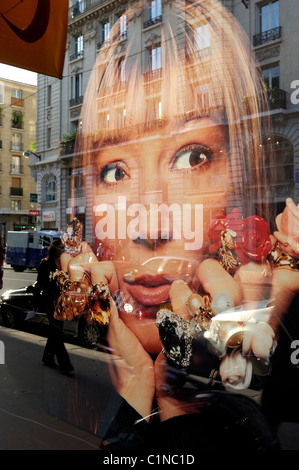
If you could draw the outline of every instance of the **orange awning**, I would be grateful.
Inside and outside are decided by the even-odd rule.
[[[68,18],[68,0],[0,0],[0,62],[39,73],[60,78],[62,77],[66,43]]]

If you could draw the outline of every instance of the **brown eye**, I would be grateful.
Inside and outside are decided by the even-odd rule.
[[[99,176],[100,182],[107,184],[111,184],[119,182],[128,177],[123,163],[121,162],[114,162],[108,164],[101,169],[100,174],[100,178]]]
[[[189,145],[179,150],[174,156],[173,161],[172,168],[181,170],[188,169],[201,166],[212,159],[212,153],[209,149],[199,145],[193,144],[195,145]]]

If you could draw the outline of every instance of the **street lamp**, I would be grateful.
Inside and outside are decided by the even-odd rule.
[[[41,156],[30,150],[27,150],[23,152],[23,156],[26,158],[29,158],[31,153],[33,155],[36,157],[40,160],[41,160]]]

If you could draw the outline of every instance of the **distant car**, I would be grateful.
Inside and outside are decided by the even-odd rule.
[[[36,323],[43,325],[50,325],[46,313],[40,312],[33,313],[32,309],[33,299],[34,284],[20,289],[7,291],[0,296],[0,312],[2,319],[3,325],[8,328],[22,327],[25,322]],[[93,323],[87,322],[83,313],[80,317],[76,317],[71,321],[64,321],[63,328],[63,332],[76,338],[81,346],[91,349],[99,349],[102,345],[105,349],[106,342],[105,340],[107,327],[101,326],[97,323]]]

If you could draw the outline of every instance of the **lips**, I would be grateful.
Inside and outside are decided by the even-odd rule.
[[[151,287],[146,286],[141,284],[128,284],[127,289],[128,293],[139,303],[145,306],[154,306],[167,301],[169,297],[170,284],[163,284]]]
[[[147,306],[154,306],[166,301],[169,299],[170,281],[165,275],[154,275],[142,274],[135,278],[127,276],[125,276],[125,280],[128,293],[140,304]]]

